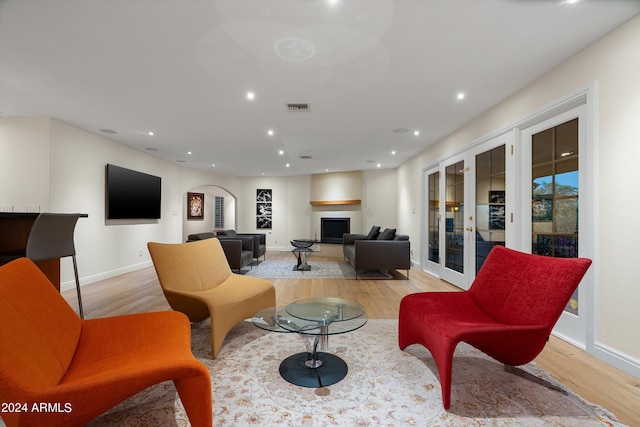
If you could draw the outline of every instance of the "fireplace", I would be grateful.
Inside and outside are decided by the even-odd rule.
[[[322,243],[337,243],[341,244],[343,241],[343,234],[350,233],[350,218],[341,218],[323,217],[321,220],[321,234],[320,239]]]

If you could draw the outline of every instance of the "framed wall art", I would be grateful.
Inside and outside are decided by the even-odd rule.
[[[204,219],[204,193],[196,193],[188,192],[187,199],[187,219],[194,220],[200,220]]]
[[[257,189],[256,194],[256,229],[272,229],[272,189]]]

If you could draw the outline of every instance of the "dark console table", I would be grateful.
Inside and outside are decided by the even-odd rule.
[[[22,213],[12,212],[10,213],[0,213],[0,265],[5,264],[15,259],[26,256],[26,245],[31,228],[39,213]],[[35,262],[38,266],[58,290],[60,289],[60,263],[59,259],[54,259]],[[81,217],[88,217],[88,214],[82,214]]]

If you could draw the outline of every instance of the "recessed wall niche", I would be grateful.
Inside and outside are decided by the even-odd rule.
[[[311,239],[319,240],[321,236],[321,218],[349,218],[351,233],[362,233],[362,211],[361,202],[363,191],[363,177],[361,171],[351,172],[311,175],[311,214],[310,223]]]

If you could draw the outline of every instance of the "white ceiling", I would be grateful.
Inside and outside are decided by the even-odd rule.
[[[0,116],[49,116],[183,166],[241,176],[282,176],[364,169],[393,168],[515,92],[640,12],[640,0],[582,0],[572,6],[561,0],[343,0],[333,5],[324,0],[254,1],[136,0],[0,0]],[[286,103],[309,103],[310,112],[287,112]],[[255,91],[254,101],[246,100],[246,91]],[[463,90],[467,97],[460,102],[455,96]],[[100,129],[112,129],[116,134],[101,133]]]

